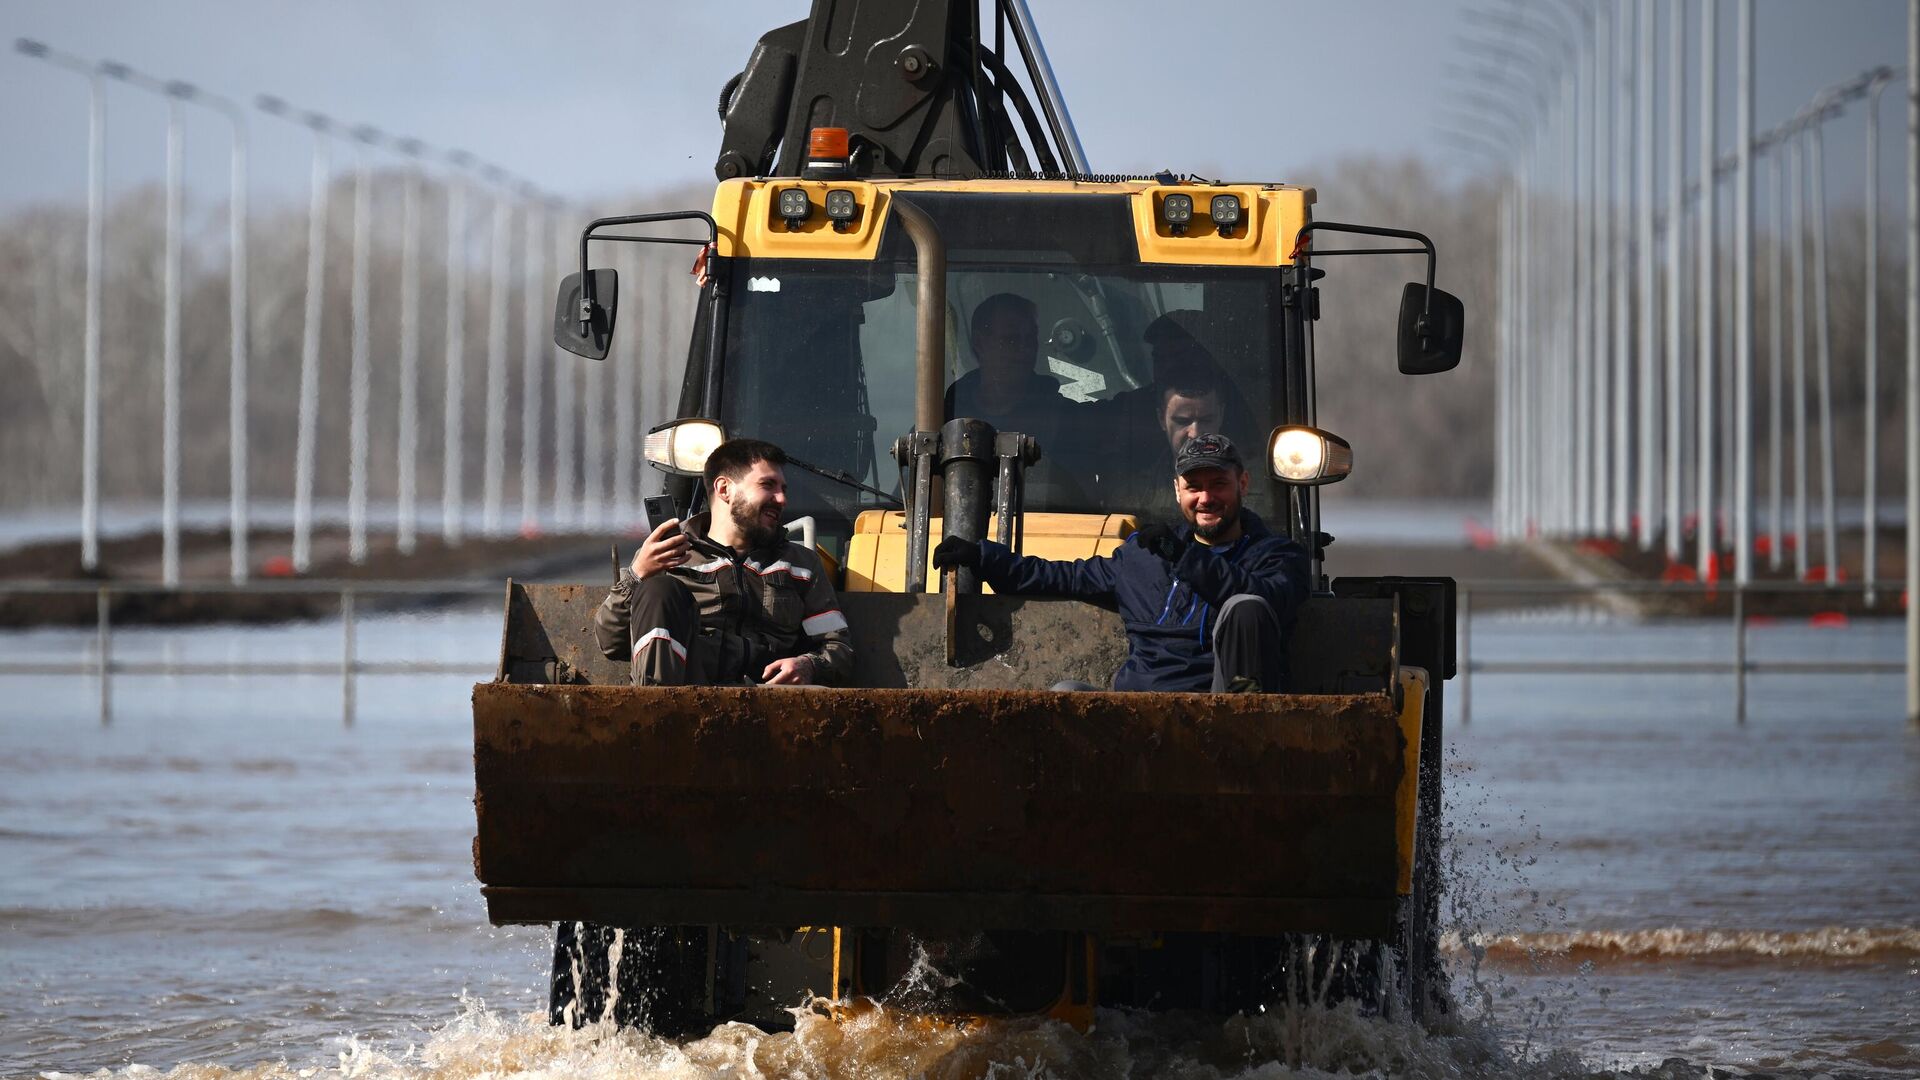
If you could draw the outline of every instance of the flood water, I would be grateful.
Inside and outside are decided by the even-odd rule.
[[[1900,676],[1754,677],[1748,724],[1733,724],[1729,677],[1481,676],[1474,681],[1471,724],[1450,721],[1448,922],[1458,1019],[1435,1033],[1346,1011],[1301,1010],[1227,1022],[1104,1012],[1090,1036],[1036,1022],[957,1032],[882,1011],[840,1024],[804,1016],[796,1034],[770,1035],[735,1024],[681,1046],[628,1032],[552,1030],[542,1021],[548,934],[488,927],[473,876],[469,677],[363,677],[355,723],[343,725],[338,678],[117,677],[112,722],[102,725],[91,679],[13,676],[0,681],[0,1077],[106,1071],[121,1078],[610,1076],[1552,1076],[1654,1067],[1666,1059],[1796,1076],[1920,1075],[1920,738],[1905,728]],[[1483,659],[1727,656],[1722,623],[1643,626],[1537,613],[1476,619],[1472,645]],[[121,660],[325,660],[339,655],[339,626],[116,631]],[[362,620],[361,655],[473,662],[479,678],[498,649],[495,616],[480,609]],[[1753,631],[1754,658],[1899,659],[1901,627],[1892,621],[1821,629],[1783,623]],[[92,646],[87,632],[0,634],[10,660],[83,658]]]

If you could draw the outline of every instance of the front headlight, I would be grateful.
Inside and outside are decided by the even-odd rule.
[[[694,476],[703,475],[707,458],[725,439],[725,433],[717,422],[701,418],[686,418],[669,422],[650,431],[645,435],[643,452],[646,460],[655,467],[671,473]]]
[[[1350,474],[1352,467],[1352,452],[1349,444],[1337,435],[1315,428],[1300,425],[1275,428],[1269,438],[1268,455],[1272,477],[1285,482],[1310,486],[1334,482]]]

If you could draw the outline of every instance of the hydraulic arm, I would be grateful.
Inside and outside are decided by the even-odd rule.
[[[815,0],[810,18],[774,29],[761,37],[744,69],[724,86],[719,105],[725,133],[715,169],[718,178],[800,174],[809,130],[834,126],[851,132],[853,175],[865,177],[976,177],[992,173],[1057,176],[1086,174],[1087,165],[1023,0],[996,0],[990,46],[974,0]],[[1008,66],[1009,44],[1022,55],[1031,98]]]

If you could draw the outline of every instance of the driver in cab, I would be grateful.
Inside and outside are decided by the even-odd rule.
[[[1058,381],[1038,369],[1039,341],[1037,306],[1024,296],[1004,292],[987,297],[974,309],[969,328],[969,342],[978,366],[955,381],[945,392],[945,417],[969,417],[987,421],[998,430],[1028,434],[1040,440],[1044,454],[1052,449],[1064,433],[1073,403],[1061,394]]]

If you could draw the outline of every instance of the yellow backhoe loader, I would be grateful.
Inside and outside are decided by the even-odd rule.
[[[789,506],[834,576],[859,654],[854,688],[638,687],[596,648],[591,623],[605,586],[508,584],[498,675],[475,687],[476,871],[494,923],[559,923],[567,943],[553,976],[555,1022],[612,1018],[679,1033],[731,1017],[777,1027],[800,1003],[875,1000],[941,1014],[1044,1013],[1085,1025],[1099,1005],[1249,1011],[1307,987],[1429,1017],[1445,1003],[1437,946],[1442,683],[1454,670],[1453,582],[1429,578],[1329,578],[1316,487],[1344,476],[1366,451],[1316,427],[1313,340],[1322,259],[1365,253],[1422,255],[1426,278],[1404,290],[1396,338],[1402,373],[1440,373],[1459,363],[1463,315],[1458,300],[1434,287],[1435,248],[1417,232],[1314,220],[1310,186],[1090,173],[1024,1],[815,0],[810,18],[768,33],[721,97],[725,135],[711,209],[591,221],[556,304],[555,340],[582,357],[604,359],[615,328],[618,276],[593,262],[607,242],[687,244],[704,269],[679,410],[646,444],[681,512],[699,506],[702,454],[727,434],[771,440],[791,454]],[[1166,430],[1155,420],[1156,333],[1171,328],[1206,356],[1223,392],[1214,425],[1258,455],[1247,505],[1312,554],[1313,592],[1291,633],[1288,693],[1060,693],[1063,678],[1106,685],[1127,649],[1116,614],[1073,600],[992,595],[967,573],[936,573],[928,554],[944,535],[992,539],[1048,559],[1109,553],[1142,524],[1175,515]],[[1005,431],[948,410],[947,390],[977,352],[968,313],[1005,292],[1026,298],[1037,316],[1041,372],[1059,383],[1061,418],[1042,431]],[[1340,249],[1333,234],[1385,237],[1398,246]],[[1205,93],[1189,86],[1195,123],[1213,123]]]

